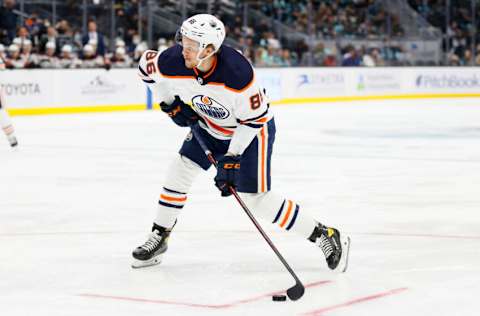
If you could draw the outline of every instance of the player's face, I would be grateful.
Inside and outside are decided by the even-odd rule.
[[[197,55],[199,51],[199,43],[184,36],[182,38],[182,53],[185,60],[185,66],[188,68],[194,68],[198,63],[197,59]]]

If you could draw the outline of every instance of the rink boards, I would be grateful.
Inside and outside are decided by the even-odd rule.
[[[443,98],[480,98],[480,69],[476,67],[397,67],[393,68],[383,67],[380,68],[258,68],[256,78],[266,90],[272,104],[289,104],[373,100]],[[148,91],[137,75],[135,69],[82,69],[80,70],[17,70],[0,72],[0,86],[7,99],[7,105],[11,114],[17,115],[120,111],[125,110],[142,110],[154,107]]]

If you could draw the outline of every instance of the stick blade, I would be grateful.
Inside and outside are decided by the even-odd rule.
[[[287,296],[288,296],[290,300],[295,301],[299,299],[304,295],[305,289],[303,285],[299,282],[297,282],[296,285],[295,285],[287,290]]]

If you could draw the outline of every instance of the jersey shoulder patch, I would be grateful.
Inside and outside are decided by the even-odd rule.
[[[238,51],[230,47],[226,46],[222,46],[218,56],[219,58],[219,66],[221,63],[223,70],[223,74],[225,85],[228,88],[239,91],[239,92],[244,90],[250,86],[254,79],[254,71],[252,66],[248,60]]]

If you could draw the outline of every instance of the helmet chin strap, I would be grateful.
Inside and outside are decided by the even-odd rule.
[[[200,56],[205,49],[201,49],[203,50],[199,50],[198,54],[197,52],[196,60],[198,61],[198,65],[197,63],[196,68],[199,68],[201,71],[201,65],[203,62],[204,61],[215,54],[216,51],[214,51],[205,57],[204,58],[200,58]]]

